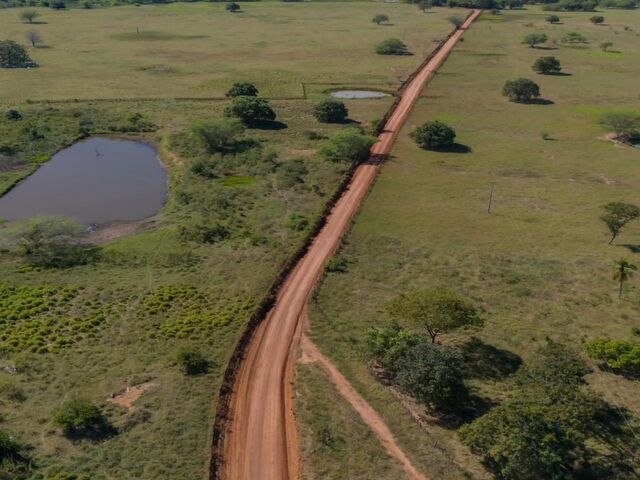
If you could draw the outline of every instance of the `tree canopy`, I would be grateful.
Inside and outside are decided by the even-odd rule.
[[[545,56],[537,59],[534,63],[532,67],[534,71],[538,73],[545,74],[556,74],[561,72],[562,68],[560,62],[556,57],[550,56]]]
[[[393,318],[412,326],[420,326],[426,329],[433,343],[435,343],[437,336],[442,333],[470,326],[481,326],[483,322],[479,315],[478,310],[468,301],[462,298],[452,291],[444,289],[434,289],[430,290],[418,291],[397,297],[387,305],[387,310]]]
[[[233,99],[231,104],[225,110],[225,116],[239,118],[246,126],[257,126],[263,123],[274,121],[277,116],[266,99],[248,96],[238,96]]]
[[[548,39],[547,35],[543,33],[530,33],[524,37],[522,43],[528,45],[532,48],[537,45],[546,43]]]
[[[600,218],[605,224],[609,230],[611,236],[609,243],[610,245],[614,241],[624,227],[630,222],[639,218],[640,218],[640,209],[637,205],[621,202],[611,202],[601,207],[606,211]]]
[[[337,133],[320,148],[320,153],[325,159],[335,162],[344,162],[359,163],[368,159],[370,154],[370,149],[377,140],[373,137],[362,134],[358,129],[352,128],[347,128]]]
[[[226,94],[227,97],[231,98],[241,96],[258,96],[259,92],[255,85],[251,83],[245,82],[235,82]]]
[[[409,53],[407,47],[401,40],[395,38],[391,38],[385,40],[376,46],[375,52],[382,55],[406,55]]]
[[[615,133],[617,138],[623,141],[628,141],[636,137],[640,136],[640,113],[620,111],[622,112],[610,112],[603,115],[601,119],[601,123]]]
[[[539,86],[534,82],[528,79],[520,78],[515,80],[507,81],[503,88],[503,95],[508,97],[510,101],[521,103],[530,103],[535,98],[540,96]]]
[[[418,127],[411,133],[411,138],[422,148],[430,150],[442,150],[450,148],[454,145],[456,134],[454,129],[442,122],[435,120],[437,121],[429,121]]]
[[[388,23],[389,21],[389,17],[385,14],[376,14],[373,18],[373,23],[375,23],[379,25],[383,23]]]
[[[345,104],[341,101],[334,99],[326,99],[321,101],[314,106],[313,113],[314,117],[319,121],[325,123],[342,123],[348,118],[348,110]]]
[[[0,41],[0,68],[30,68],[38,66],[29,56],[25,48],[14,41],[10,40]]]

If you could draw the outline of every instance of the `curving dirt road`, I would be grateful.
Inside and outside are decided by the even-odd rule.
[[[325,224],[305,255],[284,282],[273,308],[255,332],[239,370],[230,407],[230,418],[225,436],[223,477],[228,480],[294,480],[300,477],[300,467],[297,430],[293,408],[292,384],[296,349],[299,343],[302,325],[302,313],[312,291],[323,271],[325,262],[337,249],[344,234],[378,172],[378,159],[388,154],[403,124],[425,85],[445,60],[464,32],[481,12],[475,9],[460,30],[456,31],[405,88],[400,100],[385,126],[385,130],[371,150],[372,161],[358,167],[348,188],[336,204]]]

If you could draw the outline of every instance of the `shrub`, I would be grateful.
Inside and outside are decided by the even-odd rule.
[[[640,135],[640,114],[638,113],[621,111],[622,112],[614,112],[605,113],[601,118],[601,123],[615,134],[617,138],[623,141],[629,141]]]
[[[378,14],[374,16],[372,21],[377,24],[379,25],[383,23],[387,23],[389,22],[389,18],[387,15],[383,14]]]
[[[22,389],[16,383],[9,380],[0,380],[0,399],[4,399],[8,400],[12,402],[22,402],[26,400],[26,397]]]
[[[599,218],[605,223],[611,235],[609,243],[610,245],[629,222],[640,219],[640,209],[637,205],[621,202],[611,202],[603,206],[606,213]]]
[[[322,146],[319,151],[321,155],[326,159],[333,162],[347,162],[358,163],[367,160],[370,154],[370,150],[377,140],[375,138],[362,134],[358,129],[352,128],[348,128],[337,133]]]
[[[18,222],[11,228],[6,231],[0,241],[0,245],[7,247],[14,247],[16,252],[31,264],[43,267],[61,268],[88,263],[96,258],[98,251],[97,247],[81,242],[86,233],[86,227],[71,219],[60,217],[36,217],[24,221]]]
[[[603,52],[607,52],[609,48],[610,48],[614,45],[613,44],[612,42],[602,42],[599,46]]]
[[[236,119],[221,119],[219,120],[202,120],[195,123],[192,128],[192,132],[200,139],[209,153],[225,152],[231,149],[235,146],[237,136],[242,134],[245,129],[240,120]]]
[[[640,375],[640,344],[628,341],[597,339],[589,342],[585,346],[585,353],[591,358],[605,362],[608,367],[619,372],[635,376]]]
[[[6,460],[11,460],[15,459],[19,456],[21,451],[23,447],[15,440],[13,436],[4,431],[0,430],[0,463]]]
[[[31,60],[25,48],[14,41],[10,40],[0,41],[0,68],[30,68],[35,67],[38,65]]]
[[[327,272],[336,273],[345,273],[348,269],[348,263],[346,259],[342,257],[332,257],[327,264],[326,269]]]
[[[507,96],[511,101],[521,103],[528,103],[532,101],[532,99],[540,96],[539,86],[534,82],[528,79],[521,78],[516,80],[508,81],[505,84],[502,92],[503,96]]]
[[[256,97],[244,96],[233,97],[232,104],[225,109],[225,116],[239,118],[245,125],[252,126],[257,126],[264,123],[274,121],[277,116],[266,99]]]
[[[464,23],[465,19],[463,17],[459,16],[451,16],[446,19],[457,29],[461,28]]]
[[[238,3],[234,2],[230,2],[225,5],[225,9],[230,12],[232,13],[236,12],[240,10],[240,6]]]
[[[431,150],[444,150],[453,146],[456,135],[455,130],[442,122],[436,121],[429,121],[418,127],[411,133],[411,137],[421,148]]]
[[[547,35],[543,33],[530,33],[524,37],[522,43],[528,45],[533,48],[537,45],[545,43],[548,39]]]
[[[205,373],[208,369],[209,363],[202,353],[198,351],[189,349],[181,349],[176,354],[176,359],[177,363],[181,368],[185,374],[190,375]]]
[[[22,119],[23,117],[21,113],[17,110],[13,109],[10,109],[6,111],[5,116],[6,119],[12,121],[17,121]]]
[[[382,55],[406,55],[409,53],[405,44],[400,40],[395,38],[391,38],[385,40],[376,46],[375,52]]]
[[[555,57],[551,56],[547,56],[538,58],[534,63],[532,67],[534,71],[538,73],[545,74],[556,74],[562,71],[560,61]]]
[[[326,123],[342,123],[348,118],[348,110],[343,102],[333,99],[327,99],[320,102],[314,106],[313,113],[314,116],[318,121]]]
[[[226,94],[227,97],[231,98],[241,96],[258,96],[259,91],[253,84],[245,82],[235,82]]]
[[[66,4],[65,2],[60,0],[56,0],[56,1],[51,2],[51,8],[55,10],[61,10],[66,9]]]
[[[298,232],[303,231],[309,226],[309,221],[306,216],[298,213],[292,213],[289,217],[287,221],[286,225],[288,229]]]
[[[558,15],[548,15],[545,19],[548,23],[552,24],[559,23],[560,21],[560,19]]]
[[[77,435],[84,436],[103,429],[107,423],[100,407],[87,400],[81,399],[77,399],[64,402],[54,413],[53,421],[54,425],[62,429],[66,435]]]
[[[605,19],[603,16],[595,15],[597,16],[593,16],[590,18],[590,22],[596,25],[598,25],[604,23]]]
[[[198,223],[194,223],[189,225],[181,225],[178,229],[178,233],[181,239],[195,242],[203,244],[214,244],[222,241],[228,238],[232,233],[224,226],[218,223],[210,224]]]
[[[563,36],[561,40],[562,43],[568,43],[572,44],[579,43],[588,43],[586,37],[580,33],[578,32],[569,32]]]

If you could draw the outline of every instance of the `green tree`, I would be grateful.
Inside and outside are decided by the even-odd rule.
[[[387,23],[389,22],[389,18],[387,15],[383,14],[376,14],[373,18],[373,23],[375,23],[379,25],[383,23]]]
[[[34,10],[25,10],[20,14],[20,18],[23,22],[32,24],[36,18],[40,16],[39,12],[38,12]]]
[[[557,15],[548,15],[545,19],[548,23],[553,24],[559,23],[560,21],[560,17]]]
[[[53,421],[54,425],[62,429],[66,435],[78,435],[82,436],[89,435],[104,428],[107,424],[107,420],[104,416],[100,407],[85,399],[76,399],[64,402],[54,413]]]
[[[429,121],[418,127],[411,133],[411,137],[421,148],[431,150],[444,150],[450,148],[454,145],[456,134],[454,129],[442,122],[438,121]]]
[[[228,11],[232,13],[239,11],[241,7],[240,6],[238,3],[234,2],[228,2],[230,3],[226,3],[225,8]]]
[[[5,112],[5,117],[7,120],[14,121],[18,121],[22,119],[23,117],[21,113],[18,110],[14,109],[10,109]]]
[[[464,382],[462,364],[462,356],[456,349],[436,346],[423,337],[414,337],[403,350],[403,353],[396,358],[391,368],[394,373],[395,383],[404,391],[421,403],[443,411],[452,411],[461,405],[468,397],[468,390]]]
[[[385,40],[376,46],[375,52],[382,55],[407,55],[408,51],[407,46],[400,40],[395,38],[391,38]]]
[[[604,339],[597,339],[587,343],[584,348],[586,354],[591,358],[605,362],[609,368],[622,373],[635,376],[640,375],[640,344],[628,341]]]
[[[599,25],[604,23],[605,19],[603,16],[595,15],[590,18],[590,22],[596,25]]]
[[[31,59],[24,47],[11,40],[7,40],[3,41],[0,41],[0,68],[28,68],[37,66]]]
[[[534,82],[528,79],[520,78],[519,79],[506,82],[503,88],[502,94],[510,99],[510,101],[521,103],[528,103],[532,101],[532,99],[540,96],[539,86]]]
[[[601,123],[615,133],[617,139],[627,142],[635,137],[640,136],[640,114],[629,112],[610,112],[603,115],[601,119]]]
[[[434,289],[432,290],[418,291],[398,297],[387,305],[387,310],[394,319],[406,322],[412,325],[419,325],[426,329],[434,344],[438,335],[442,333],[470,326],[481,326],[483,322],[476,308],[469,302],[450,290],[442,289]]]
[[[208,370],[209,362],[202,353],[196,350],[188,349],[180,349],[176,354],[176,359],[177,363],[186,375],[192,375],[204,373]]]
[[[608,243],[612,244],[623,228],[630,222],[639,218],[640,218],[640,208],[635,205],[622,202],[612,202],[602,206],[606,213],[599,218],[606,224],[606,225],[609,230],[611,237]]]
[[[532,49],[537,45],[546,43],[548,39],[547,35],[543,33],[530,33],[524,37],[522,43],[529,45]]]
[[[25,34],[27,39],[32,45],[36,49],[37,45],[42,43],[43,41],[42,37],[38,32],[34,31],[30,31]]]
[[[581,442],[549,416],[549,409],[540,404],[523,400],[509,402],[493,409],[487,414],[470,424],[461,428],[459,432],[462,442],[470,448],[472,452],[483,457],[493,471],[503,480],[568,480],[567,470],[571,465],[574,457],[573,452],[581,447]]]
[[[377,139],[363,134],[357,129],[353,128],[349,128],[338,132],[321,147],[319,151],[322,157],[333,162],[344,162],[359,163],[368,159],[370,155],[370,149],[376,143]]]
[[[0,239],[0,244],[7,248],[14,248],[16,252],[31,264],[43,267],[62,268],[76,265],[85,264],[94,259],[97,253],[97,248],[82,241],[87,232],[86,227],[71,219],[60,217],[36,217],[24,221],[18,222],[5,230]]]
[[[348,118],[348,110],[343,102],[333,99],[325,99],[314,106],[313,113],[314,117],[319,121],[325,123],[342,123]]]
[[[237,144],[237,137],[245,131],[245,128],[240,120],[235,119],[202,120],[195,123],[192,128],[193,133],[197,136],[204,145],[209,153],[223,153],[232,149]]]
[[[613,279],[619,282],[619,298],[622,298],[623,292],[624,283],[632,278],[635,271],[637,271],[638,267],[623,258],[615,261],[615,270],[614,274]]]
[[[532,67],[534,71],[538,73],[545,74],[556,74],[561,72],[562,68],[560,62],[556,57],[550,56],[545,56],[537,59],[534,63]]]
[[[254,97],[258,96],[259,92],[257,88],[252,83],[244,82],[235,82],[226,94],[227,97],[231,98],[241,96],[250,96]]]
[[[257,126],[264,123],[274,121],[277,116],[266,99],[257,97],[241,96],[234,97],[231,104],[225,110],[225,116],[239,118],[246,126]]]

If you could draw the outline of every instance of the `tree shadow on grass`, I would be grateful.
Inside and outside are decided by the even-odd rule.
[[[515,373],[523,363],[521,357],[514,353],[494,346],[486,343],[476,337],[473,337],[460,348],[463,356],[465,376],[469,378],[488,379],[500,380]]]
[[[271,121],[264,121],[255,123],[250,125],[250,128],[254,129],[269,130],[280,130],[288,128],[288,125],[282,122],[275,120]]]
[[[260,141],[253,139],[249,138],[236,141],[229,150],[230,153],[242,153],[246,152],[255,148],[260,148],[261,146]]]
[[[633,253],[640,253],[640,244],[623,244],[625,245],[621,245],[626,248]]]
[[[455,153],[464,154],[473,152],[472,148],[466,145],[458,143],[454,143],[451,147],[446,148],[432,149],[440,153]]]
[[[463,425],[471,422],[489,412],[498,403],[470,392],[467,397],[461,402],[460,406],[454,408],[450,411],[446,412],[437,412],[432,414],[435,418],[435,423],[443,428],[451,430],[457,429]]]
[[[555,104],[555,102],[551,100],[542,98],[538,98],[536,99],[531,99],[530,101],[526,102],[527,104],[538,105],[551,105]]]
[[[64,433],[65,437],[75,442],[86,440],[93,442],[98,442],[106,440],[113,437],[118,434],[118,430],[105,419],[104,421],[81,429],[70,431],[65,431]]]
[[[549,50],[547,51],[553,50],[557,50],[560,48],[558,47],[540,46],[536,46],[535,49],[542,50]]]
[[[539,74],[553,77],[563,77],[572,76],[572,74],[571,73],[563,72],[554,72],[550,73],[541,73]]]

